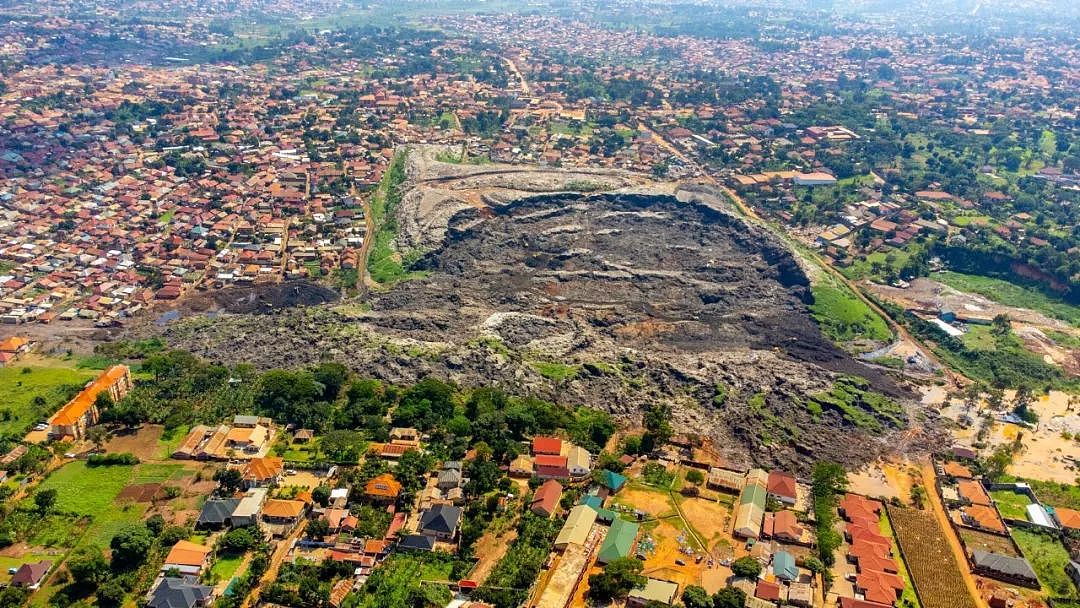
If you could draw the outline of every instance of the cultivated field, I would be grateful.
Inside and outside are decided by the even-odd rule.
[[[919,510],[887,506],[888,513],[904,559],[910,569],[916,590],[924,608],[976,608],[976,603],[967,590],[960,567],[956,562],[943,531],[931,514]]]

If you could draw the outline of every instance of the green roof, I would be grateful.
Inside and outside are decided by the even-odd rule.
[[[795,558],[789,553],[785,551],[779,551],[773,555],[773,573],[779,578],[789,581],[795,580],[798,576],[798,569],[796,565]]]
[[[597,562],[603,564],[629,555],[640,527],[637,523],[622,519],[617,517],[611,525],[606,537],[597,554]]]
[[[601,483],[606,487],[613,491],[617,491],[623,487],[627,480],[627,477],[609,470],[604,470],[601,479]]]
[[[587,505],[598,511],[602,508],[603,500],[599,496],[593,495],[586,495],[580,499],[579,504]]]

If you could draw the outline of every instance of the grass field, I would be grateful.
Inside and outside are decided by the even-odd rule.
[[[966,347],[973,350],[987,350],[992,351],[997,349],[997,341],[996,337],[992,332],[992,328],[988,326],[974,325],[969,325],[966,332],[960,338]]]
[[[902,268],[910,256],[910,252],[898,249],[887,252],[878,251],[867,255],[865,260],[854,261],[848,268],[842,270],[843,274],[854,280],[870,278],[881,281],[884,276],[884,272],[874,272],[873,266],[875,262],[881,265],[884,271],[888,264],[888,258],[895,258],[891,265],[893,269]]]
[[[1008,490],[995,490],[990,493],[1002,517],[1026,521],[1027,517],[1026,508],[1030,501],[1026,495]]]
[[[182,425],[175,428],[165,430],[158,441],[158,457],[162,459],[166,459],[170,458],[172,453],[177,449],[190,430],[190,425]]]
[[[83,461],[68,464],[49,475],[41,485],[41,489],[55,489],[57,493],[56,510],[91,517],[91,523],[83,539],[83,543],[95,543],[106,546],[113,535],[127,524],[141,521],[146,509],[146,504],[116,505],[114,500],[123,488],[130,483],[152,483],[170,479],[184,468],[180,465],[151,465],[88,467]]]
[[[849,290],[836,284],[830,279],[824,279],[812,286],[814,302],[810,307],[811,313],[825,334],[834,340],[841,342],[862,339],[885,341],[891,339],[891,333],[885,321]]]
[[[1052,317],[1066,321],[1075,326],[1080,326],[1080,308],[1053,298],[1035,289],[1025,287],[1000,279],[947,271],[933,274],[931,278],[958,290],[978,294],[1004,305],[1035,310]]]
[[[92,378],[96,375],[94,371],[77,369],[71,364],[64,361],[35,359],[24,363],[20,361],[9,367],[0,368],[0,385],[5,389],[0,405],[0,414],[7,411],[7,415],[0,415],[0,434],[22,434],[28,425],[45,419]]]
[[[215,558],[211,571],[211,575],[215,580],[226,581],[232,578],[239,568],[243,560],[243,555],[220,555]]]
[[[1076,590],[1065,571],[1065,567],[1069,561],[1069,554],[1063,545],[1054,537],[1020,529],[1012,529],[1012,536],[1035,571],[1040,582],[1046,590],[1058,596],[1071,597],[1075,596]]]

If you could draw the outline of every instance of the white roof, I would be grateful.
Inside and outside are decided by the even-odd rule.
[[[1056,528],[1045,509],[1045,508],[1038,504],[1030,503],[1026,507],[1028,520],[1040,526],[1052,528]]]

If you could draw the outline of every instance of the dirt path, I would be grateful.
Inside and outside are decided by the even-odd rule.
[[[275,580],[282,564],[287,556],[292,545],[301,535],[306,525],[306,520],[301,520],[291,534],[286,538],[280,541],[275,549],[267,569],[258,583],[253,588],[241,605],[241,608],[249,608],[252,604],[254,598],[256,602],[263,587],[263,586]]]
[[[357,277],[358,275],[357,287],[360,293],[361,300],[366,299],[368,290],[371,284],[371,280],[367,272],[367,264],[371,247],[371,243],[374,237],[375,227],[371,212],[370,199],[370,195],[366,195],[362,197],[365,223],[365,233],[362,245],[357,257]],[[355,197],[356,195],[355,183],[352,192]]]
[[[518,79],[524,96],[530,96],[531,94],[529,84],[522,74],[513,60],[504,56],[504,60],[507,64],[510,70]]]
[[[966,555],[950,524],[946,511],[935,488],[936,473],[931,462],[927,460],[921,463],[920,468],[923,483],[926,488],[931,510],[938,521],[953,553],[969,593],[979,608],[986,608],[986,604],[981,595],[969,567]]]
[[[506,554],[510,545],[517,537],[517,529],[512,529],[507,533],[498,537],[486,536],[477,543],[474,553],[479,556],[479,560],[466,578],[481,584],[484,582],[500,559]]]

